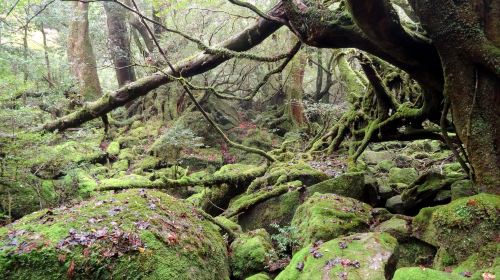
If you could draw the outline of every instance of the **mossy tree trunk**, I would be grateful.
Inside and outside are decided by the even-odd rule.
[[[285,112],[288,114],[290,122],[291,120],[294,126],[303,126],[306,122],[306,118],[304,114],[303,100],[303,96],[304,92],[303,85],[306,62],[306,56],[303,51],[299,51],[299,53],[294,57],[290,63],[289,71],[284,74],[288,76],[285,80],[286,85],[285,88],[287,99],[287,104],[288,106]]]
[[[478,186],[484,191],[498,194],[500,190],[500,54],[500,2],[476,0],[468,1],[431,1],[415,0],[412,4],[433,41],[438,51],[442,61],[445,80],[444,87],[444,94],[450,99],[453,119],[459,137],[465,146]]]
[[[70,65],[70,69],[72,73],[76,78],[79,84],[79,94],[86,100],[92,100],[101,95],[102,92],[97,71],[96,61],[91,42],[89,32],[88,12],[89,4],[81,2],[74,2],[74,17],[71,23],[69,31],[68,48],[68,58]]]

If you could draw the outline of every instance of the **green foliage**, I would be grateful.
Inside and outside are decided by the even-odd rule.
[[[269,225],[278,232],[270,236],[272,240],[275,245],[276,250],[275,250],[278,257],[283,258],[287,257],[293,251],[297,250],[300,244],[299,240],[298,231],[296,227],[292,226],[281,226],[275,223]]]
[[[154,143],[151,147],[151,151],[153,151],[156,156],[168,161],[177,161],[183,148],[194,148],[203,146],[202,138],[195,135],[189,128],[185,128],[180,125],[176,125],[172,127],[167,129]]]

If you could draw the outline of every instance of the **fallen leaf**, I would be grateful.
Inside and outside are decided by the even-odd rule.
[[[73,259],[70,263],[67,273],[67,278],[72,279],[74,276],[74,271],[75,265]]]

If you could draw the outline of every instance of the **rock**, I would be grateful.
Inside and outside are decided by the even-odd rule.
[[[367,150],[362,154],[362,158],[365,163],[369,165],[376,165],[380,162],[386,160],[392,161],[394,155],[392,152],[388,151],[371,151]]]
[[[436,195],[433,201],[433,204],[437,204],[437,205],[441,204],[445,204],[451,201],[451,191],[449,190],[440,190]]]
[[[242,234],[232,242],[231,247],[230,265],[232,270],[232,275],[237,279],[242,279],[253,274],[264,270],[268,262],[273,250],[269,234],[263,229],[258,229],[256,230]]]
[[[402,200],[401,195],[397,195],[388,199],[385,206],[387,209],[393,213],[404,213],[404,205]]]
[[[215,221],[216,220],[225,226],[229,228],[235,232],[242,232],[242,229],[240,225],[233,221],[223,216],[219,216],[215,217]]]
[[[458,274],[454,274],[423,267],[405,267],[397,269],[394,275],[393,280],[448,280],[462,280],[467,279],[462,276]]]
[[[457,267],[453,269],[453,272],[459,274],[472,274],[471,279],[484,279],[480,276],[484,273],[489,273],[500,277],[500,259],[499,255],[500,249],[500,243],[496,242],[488,244],[484,246],[477,252],[468,257],[464,262],[460,263]]]
[[[376,167],[377,170],[383,172],[389,172],[390,169],[396,166],[394,162],[391,160],[383,160],[379,162]]]
[[[383,222],[376,227],[375,227],[374,231],[379,232],[383,232],[391,234],[394,237],[399,241],[404,241],[409,239],[411,235],[411,229],[408,222],[406,220],[396,217],[392,217],[392,218],[384,222]]]
[[[3,279],[65,279],[69,277],[76,279],[126,279],[132,276],[139,279],[229,279],[229,267],[225,242],[215,226],[197,214],[197,210],[182,201],[158,191],[130,190],[117,193],[100,194],[95,198],[78,204],[71,208],[64,207],[36,212],[0,229],[0,273]]]
[[[113,170],[118,171],[124,171],[128,170],[129,166],[129,164],[128,160],[124,159],[118,161],[114,163],[113,162],[112,168]]]
[[[245,280],[271,280],[271,278],[265,273],[259,273],[257,274],[256,274],[246,278]]]
[[[459,180],[454,182],[451,186],[451,199],[454,200],[464,197],[471,196],[477,194],[476,190],[473,186],[472,182],[469,180]]]
[[[308,197],[315,193],[332,193],[337,194],[343,196],[354,198],[359,200],[363,198],[365,184],[364,177],[364,173],[360,172],[355,173],[346,173],[338,177],[327,180],[311,186],[306,189],[306,196]]]
[[[112,156],[118,156],[120,152],[120,146],[119,142],[115,141],[114,141],[110,143],[107,148],[107,153]]]
[[[403,191],[401,195],[405,210],[410,210],[415,208],[419,209],[426,206],[432,205],[438,193],[445,188],[449,188],[453,180],[448,179],[444,176],[438,173],[429,172],[424,174],[414,181],[407,189]]]
[[[378,195],[380,196],[381,200],[386,200],[393,196],[397,195],[397,194],[388,182],[385,180],[379,178],[375,181],[377,182],[377,187]]]
[[[416,180],[418,176],[418,172],[413,168],[403,168],[395,167],[390,169],[388,179],[390,183],[402,183],[410,185],[412,183]]]
[[[242,214],[238,216],[238,222],[245,231],[261,228],[265,228],[270,233],[274,233],[277,231],[269,225],[274,223],[283,226],[290,223],[296,210],[301,203],[301,193],[298,189],[267,200],[261,203],[258,203]]]
[[[486,244],[493,241],[497,238],[500,227],[500,221],[499,217],[500,207],[500,196],[489,194],[480,194],[474,196],[457,199],[446,205],[427,208],[423,208],[414,219],[413,224],[413,235],[418,238],[445,251],[455,263],[463,261],[474,252]]]
[[[428,267],[432,265],[434,257],[436,254],[436,248],[426,243],[414,238],[411,238],[403,242],[399,242],[398,251],[398,261],[397,268],[406,267],[419,266],[423,266]]]
[[[411,152],[425,152],[434,153],[440,151],[442,148],[442,144],[440,141],[436,140],[428,140],[424,139],[426,140],[416,140],[408,144],[407,147]]]
[[[397,154],[395,158],[394,157],[394,161],[397,167],[402,168],[406,168],[410,167],[413,160],[413,158],[409,156],[402,154]]]
[[[395,268],[396,263],[395,254],[397,244],[397,240],[388,234],[384,233],[361,233],[331,240],[325,243],[308,246],[295,253],[289,265],[277,276],[276,280],[308,280],[339,279],[339,276],[345,275],[344,279],[355,280],[381,280],[390,279]]]
[[[351,198],[339,196],[334,194],[320,194],[316,193],[299,206],[292,220],[292,226],[297,228],[301,244],[307,244],[319,240],[327,241],[342,235],[367,229],[371,219],[371,206]]]
[[[392,218],[394,215],[391,213],[385,208],[373,208],[371,212],[372,216],[375,221],[382,222],[386,221]]]

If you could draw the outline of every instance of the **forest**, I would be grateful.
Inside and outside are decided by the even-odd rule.
[[[456,280],[460,279],[493,280],[500,276],[500,0],[26,0],[0,0],[0,278],[36,280],[86,279],[217,280]]]

